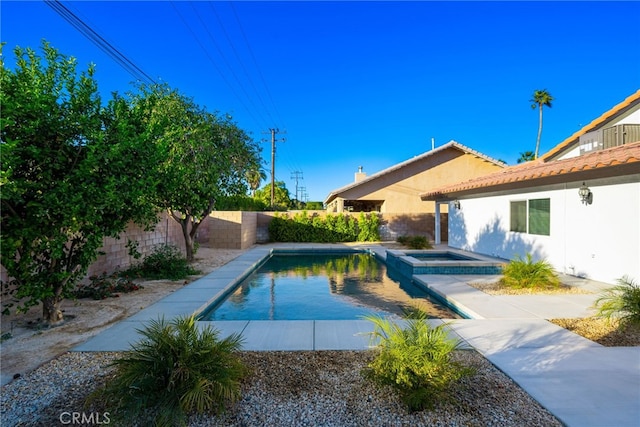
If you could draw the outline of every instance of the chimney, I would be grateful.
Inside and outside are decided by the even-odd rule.
[[[361,181],[365,179],[366,177],[366,173],[363,172],[363,167],[361,166],[359,166],[358,171],[359,172],[355,173],[355,181],[356,183]]]

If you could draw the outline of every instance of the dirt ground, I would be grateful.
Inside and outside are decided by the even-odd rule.
[[[44,327],[41,321],[42,311],[41,306],[34,307],[24,314],[12,314],[8,316],[1,316],[0,321],[2,335],[10,334],[10,338],[4,339],[0,345],[0,369],[3,385],[11,381],[15,375],[21,375],[62,354],[104,330],[116,322],[132,315],[192,281],[210,272],[240,255],[245,250],[214,249],[201,246],[197,252],[194,267],[202,273],[190,277],[187,281],[169,281],[157,280],[151,281],[135,280],[144,287],[137,291],[122,294],[118,297],[101,300],[83,299],[63,301],[62,306],[65,322],[61,325],[50,328]]]

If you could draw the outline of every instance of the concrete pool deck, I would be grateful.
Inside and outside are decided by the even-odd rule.
[[[475,280],[493,280],[495,276],[449,275],[418,275],[413,278],[428,287],[472,318],[451,320],[450,327],[454,333],[489,360],[567,426],[623,427],[640,425],[640,347],[604,347],[557,326],[544,319],[586,317],[593,314],[591,307],[600,290],[609,285],[572,277],[564,277],[573,284],[597,292],[592,294],[491,296],[466,284]],[[257,265],[273,248],[308,249],[344,249],[345,245],[278,244],[254,247],[225,265],[111,327],[75,348],[74,351],[124,351],[141,336],[135,331],[160,316],[167,318],[199,312],[225,293],[234,283]],[[368,332],[373,330],[370,322],[359,320],[323,321],[302,320],[298,321],[217,321],[200,323],[213,325],[223,337],[235,332],[243,334],[244,342],[243,349],[252,351],[335,350],[363,350],[369,348]],[[382,256],[386,250],[383,246],[365,246]]]

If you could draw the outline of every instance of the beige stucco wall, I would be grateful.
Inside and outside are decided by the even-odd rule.
[[[435,202],[421,200],[419,195],[432,189],[459,182],[500,170],[500,166],[468,153],[464,153],[457,149],[451,148],[433,156],[429,156],[366,182],[340,193],[338,199],[347,200],[365,200],[370,201],[383,200],[380,213],[435,213]],[[442,206],[444,213],[447,206]],[[341,202],[334,205],[339,207]]]

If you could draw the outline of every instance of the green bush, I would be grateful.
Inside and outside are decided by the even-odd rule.
[[[379,228],[380,224],[380,219],[377,214],[373,214],[365,215],[362,211],[359,215],[357,225],[358,230],[358,234],[357,241],[364,242],[375,242],[380,240]]]
[[[595,302],[595,306],[598,311],[597,316],[607,319],[608,321],[617,320],[620,326],[624,327],[631,324],[640,325],[640,287],[634,280],[627,276],[617,279],[617,286],[606,289]]]
[[[240,335],[234,334],[222,340],[218,339],[219,332],[208,326],[200,331],[194,316],[177,318],[169,322],[161,319],[152,322],[144,329],[138,331],[144,336],[141,341],[132,345],[132,349],[112,364],[116,366],[116,374],[106,385],[91,396],[90,400],[105,405],[121,422],[131,425],[133,419],[142,421],[142,425],[153,423],[164,426],[185,425],[187,416],[192,413],[219,413],[225,410],[225,404],[237,401],[240,396],[240,381],[248,372],[237,353],[241,345]]]
[[[87,284],[81,284],[73,291],[71,296],[75,298],[91,298],[95,300],[99,300],[111,297],[117,297],[119,293],[127,293],[144,288],[132,282],[128,277],[124,277],[118,272],[110,274],[103,272],[102,274],[89,277],[90,282]]]
[[[191,275],[198,274],[199,271],[191,267],[181,252],[177,247],[170,245],[158,245],[150,255],[146,256],[140,264],[129,269],[126,273],[149,279],[158,279],[181,280]]]
[[[397,238],[397,242],[411,249],[431,249],[434,247],[425,236],[415,235],[417,236],[400,236]]]
[[[503,269],[503,277],[500,282],[505,286],[519,289],[523,288],[536,289],[547,289],[560,287],[561,283],[550,263],[545,260],[540,260],[533,263],[531,254],[527,254],[525,259],[519,257],[509,262]]]
[[[367,241],[379,241],[379,234],[378,230],[379,220],[378,215],[374,213],[367,215],[361,213],[358,219],[351,215],[341,214],[321,216],[316,214],[309,216],[306,210],[290,217],[286,213],[276,214],[269,224],[269,237],[272,242],[302,242],[325,243]]]
[[[462,344],[459,340],[449,337],[447,325],[443,324],[433,327],[428,324],[424,313],[418,310],[418,314],[408,319],[405,327],[379,316],[367,316],[366,319],[374,323],[375,329],[371,334],[372,342],[379,340],[376,357],[365,370],[365,375],[381,385],[390,385],[399,391],[402,399],[411,411],[415,411],[431,408],[440,399],[449,400],[451,390],[455,383],[464,377],[472,375],[474,370],[452,359],[453,351],[459,349]]]

